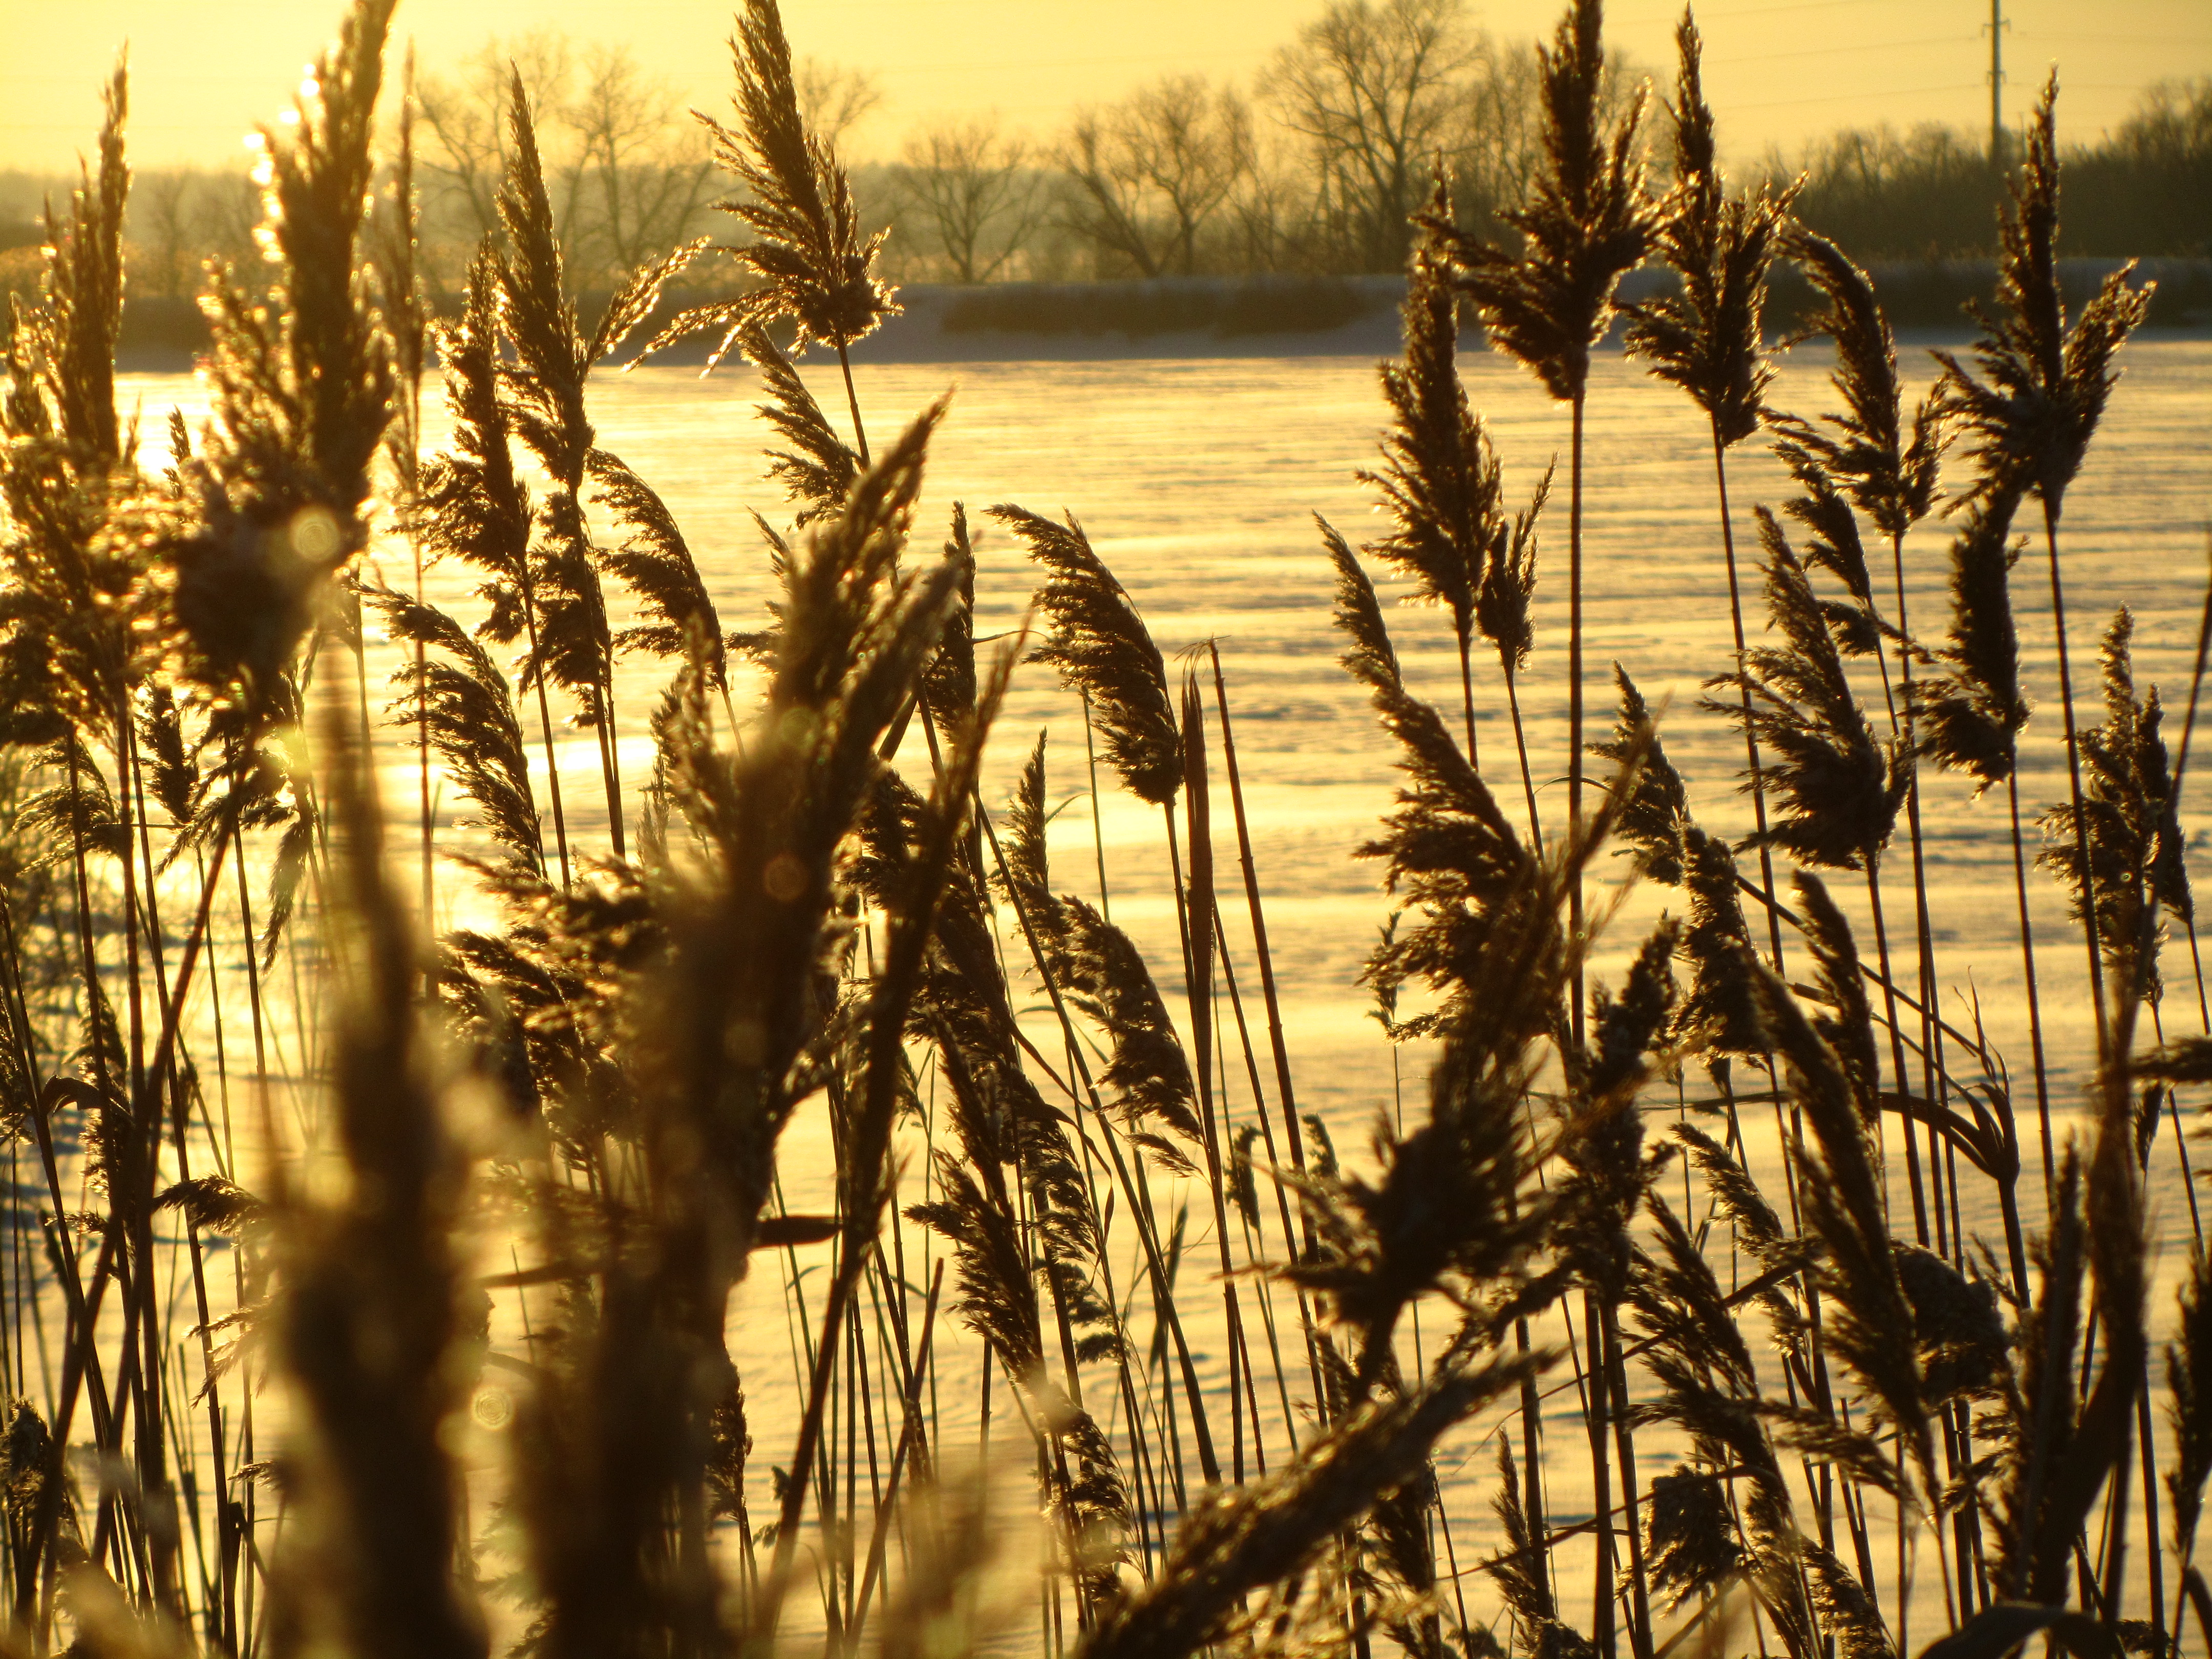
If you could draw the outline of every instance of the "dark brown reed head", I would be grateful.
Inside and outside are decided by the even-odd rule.
[[[1197,1653],[1230,1631],[1241,1600],[1254,1589],[1289,1580],[1328,1540],[1365,1511],[1378,1493],[1395,1488],[1422,1471],[1432,1444],[1451,1427],[1514,1388],[1535,1362],[1517,1355],[1443,1371],[1398,1398],[1370,1401],[1333,1425],[1268,1479],[1218,1494],[1187,1517],[1152,1584],[1111,1607],[1084,1650],[1090,1659],[1174,1659]]]
[[[1763,184],[1752,195],[1729,198],[1719,175],[1713,116],[1701,89],[1701,37],[1687,9],[1676,30],[1681,69],[1674,107],[1674,184],[1660,208],[1656,248],[1680,283],[1680,291],[1632,308],[1627,339],[1630,350],[1651,361],[1654,374],[1681,387],[1708,413],[1717,444],[1729,446],[1757,431],[1774,371],[1764,351],[1763,319],[1771,271],[1788,223],[1791,191],[1774,192]]]
[[[1539,524],[1556,473],[1556,459],[1540,480],[1527,507],[1514,515],[1510,535],[1494,535],[1476,602],[1476,624],[1497,648],[1504,672],[1510,677],[1525,666],[1534,643],[1531,605],[1537,580]]]
[[[374,319],[372,287],[362,254],[363,221],[375,180],[371,130],[382,82],[382,54],[394,0],[355,0],[342,25],[338,42],[319,62],[287,137],[264,131],[266,236],[282,262],[290,378],[299,400],[303,449],[322,476],[331,508],[348,516],[368,492],[368,471],[391,415],[393,380],[388,337]]]
[[[597,487],[591,501],[606,507],[628,533],[617,549],[599,552],[600,566],[625,583],[645,619],[613,635],[612,644],[618,652],[645,651],[664,658],[682,658],[696,646],[710,685],[719,689],[726,684],[726,647],[717,611],[681,529],[661,496],[619,458],[596,447],[587,456],[587,471]]]
[[[1348,545],[1325,521],[1321,529],[1337,578],[1336,622],[1348,641],[1342,659],[1348,671],[1369,689],[1378,714],[1401,748],[1400,765],[1408,776],[1382,836],[1361,848],[1361,855],[1384,860],[1386,886],[1424,917],[1420,927],[1393,936],[1366,971],[1377,986],[1424,977],[1448,995],[1444,1020],[1456,1018],[1494,919],[1540,902],[1537,863],[1522,843],[1437,710],[1407,690],[1373,586]]]
[[[2154,1001],[2160,992],[2156,958],[2162,934],[2158,909],[2187,917],[2191,908],[2157,690],[2137,695],[2131,660],[2133,617],[2123,605],[2105,634],[2100,652],[2106,718],[2098,728],[2081,732],[2079,747],[2084,781],[2079,805],[2063,801],[2045,813],[2045,846],[2037,857],[2068,889],[2075,918],[2094,917],[2097,939],[2118,986],[2132,988],[2130,995]]]
[[[1109,757],[1132,793],[1154,805],[1171,803],[1181,786],[1183,769],[1180,732],[1165,678],[1164,660],[1128,594],[1095,551],[1073,517],[1060,525],[1008,503],[989,508],[988,515],[1011,528],[1049,575],[1036,597],[1049,629],[1035,657],[1056,667],[1064,684],[1088,698]]]
[[[1898,538],[1929,511],[1936,498],[1937,471],[1944,442],[1941,401],[1931,397],[1920,402],[1909,424],[1905,421],[1893,332],[1869,276],[1827,239],[1800,228],[1790,233],[1786,247],[1826,303],[1808,325],[1808,333],[1827,335],[1834,343],[1837,362],[1832,378],[1846,407],[1816,422],[1784,415],[1775,419],[1784,456],[1802,479],[1811,475],[1825,478],[1829,489],[1844,493],[1888,538]]]
[[[2172,1510],[2172,1536],[2178,1557],[2185,1564],[2192,1560],[2206,1480],[2212,1476],[2212,1259],[2198,1250],[2178,1295],[2179,1317],[2165,1355],[2169,1417],[2175,1449],[2174,1465],[2165,1480]]]
[[[1869,999],[1850,926],[1816,875],[1801,871],[1796,879],[1806,939],[1819,971],[1814,988],[1826,1011],[1811,1016],[1812,1029],[1829,1048],[1847,1077],[1862,1123],[1871,1134],[1880,1117],[1879,1066]]]
[[[788,46],[776,0],[748,0],[730,43],[736,77],[734,128],[699,114],[714,137],[714,161],[736,179],[744,194],[718,204],[757,240],[725,249],[757,286],[741,297],[682,313],[647,348],[649,351],[690,332],[714,328],[722,336],[709,367],[741,339],[746,326],[787,319],[796,325],[798,349],[818,340],[842,351],[899,310],[892,289],[875,275],[875,260],[887,233],[862,237],[848,177],[827,140],[808,129],[799,106]]]
[[[1609,134],[1605,130],[1601,0],[1575,0],[1548,47],[1538,47],[1543,111],[1541,166],[1526,200],[1501,216],[1522,235],[1518,251],[1495,246],[1443,223],[1432,227],[1449,247],[1461,287],[1471,298],[1494,345],[1529,366],[1559,401],[1576,401],[1586,385],[1589,352],[1606,331],[1619,278],[1643,260],[1651,244],[1656,214],[1644,191],[1637,142],[1644,101],[1640,90]]]
[[[116,420],[112,355],[124,296],[123,223],[130,177],[123,150],[128,85],[119,67],[106,88],[98,176],[85,175],[64,216],[49,210],[40,299],[12,296],[4,343],[9,389],[0,413],[0,691],[8,742],[45,745],[62,738],[65,726],[113,735],[126,690],[167,647],[171,625],[147,576],[143,544],[165,539],[177,516],[169,492],[143,489]]]
[[[1968,369],[1952,353],[1936,353],[1947,370],[1940,391],[1945,412],[1957,419],[1972,436],[1986,489],[2036,494],[2055,522],[2118,379],[2117,353],[2148,311],[2150,286],[2130,287],[2131,264],[2111,274],[2069,327],[2059,285],[2057,260],[2060,173],[2055,132],[2056,70],[2047,80],[2027,131],[2021,167],[2012,182],[2012,205],[2001,215],[1999,278],[1996,308],[1969,307],[1983,331]]]
[[[1514,1461],[1509,1438],[1501,1431],[1498,1442],[1498,1486],[1492,1504],[1500,1525],[1504,1548],[1482,1569],[1496,1586],[1517,1626],[1514,1651],[1553,1656],[1557,1659],[1592,1659],[1597,1650],[1588,1639],[1561,1621],[1553,1589],[1549,1542],[1536,1536],[1522,1498],[1522,1477]]]
[[[126,68],[119,62],[102,95],[105,114],[99,141],[100,161],[97,177],[82,173],[81,187],[72,193],[66,217],[58,219],[48,206],[46,228],[49,252],[44,292],[44,326],[39,329],[43,373],[18,381],[16,397],[42,385],[53,403],[59,435],[85,468],[96,473],[122,459],[114,389],[113,361],[124,294],[123,228],[131,176],[125,157],[124,128],[129,109]]]
[[[1377,491],[1394,528],[1371,551],[1415,580],[1419,599],[1448,606],[1462,651],[1473,637],[1478,599],[1495,546],[1505,541],[1499,465],[1485,428],[1472,410],[1455,365],[1460,307],[1437,226],[1451,222],[1449,188],[1439,179],[1431,196],[1425,233],[1410,257],[1403,316],[1403,360],[1382,363],[1379,373],[1393,423],[1383,437],[1382,471],[1361,471],[1358,477]]]
[[[1684,783],[1660,743],[1654,718],[1644,697],[1625,669],[1616,661],[1613,673],[1621,695],[1613,735],[1590,746],[1594,754],[1620,767],[1640,757],[1633,786],[1622,796],[1618,819],[1622,855],[1632,860],[1637,874],[1668,886],[1680,885],[1684,878],[1683,831],[1692,822]]]
[[[1952,619],[1937,674],[1915,682],[1911,690],[1922,755],[1974,778],[1978,793],[2010,776],[2015,763],[2018,735],[2030,719],[2031,707],[2020,680],[2018,639],[2009,596],[2009,573],[2020,553],[2010,536],[2014,498],[2003,492],[1974,492],[1958,520],[1950,550]]]
[[[745,359],[759,371],[772,401],[756,406],[787,448],[769,452],[769,474],[799,507],[794,520],[799,527],[837,507],[859,473],[859,459],[827,420],[813,394],[764,325],[748,322],[737,337]]]
[[[483,815],[475,823],[509,856],[538,876],[544,872],[544,857],[540,822],[531,784],[525,741],[507,682],[478,641],[439,609],[382,586],[364,586],[363,600],[379,613],[393,639],[427,647],[419,665],[411,656],[393,675],[403,693],[392,709],[394,724],[419,728],[450,770],[456,786]]]
[[[1911,758],[1897,742],[1878,742],[1846,677],[1828,616],[1773,515],[1761,507],[1759,522],[1766,558],[1766,592],[1771,624],[1783,635],[1783,645],[1747,648],[1741,669],[1706,682],[1749,693],[1748,711],[1741,702],[1708,698],[1704,705],[1717,714],[1749,726],[1771,760],[1762,767],[1773,815],[1764,841],[1806,862],[1838,869],[1858,870],[1876,859],[1892,831],[1909,784]]]

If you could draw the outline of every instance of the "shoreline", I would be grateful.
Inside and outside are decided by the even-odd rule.
[[[1188,277],[1121,282],[907,286],[899,292],[902,312],[851,349],[855,363],[1127,361],[1395,356],[1401,347],[1398,307],[1403,278],[1385,275],[1334,277]],[[1975,334],[1964,307],[1993,288],[1996,264],[1989,260],[1885,264],[1870,268],[1900,344],[1968,345]],[[193,299],[147,295],[126,301],[116,356],[118,371],[186,374],[206,346],[206,323]],[[2160,338],[2212,338],[2212,258],[2141,260],[2137,276],[2160,285],[2147,331]],[[1815,296],[1793,268],[1778,275],[1769,307],[1778,344],[1810,318]],[[2069,307],[2076,308],[2122,260],[2069,258],[2058,263]],[[1672,280],[1663,270],[1646,267],[1622,282],[1621,299],[1631,305],[1665,292]],[[655,355],[656,366],[703,368],[714,343],[701,335]],[[681,307],[666,299],[634,338],[646,340]],[[579,307],[586,319],[597,313],[605,297],[585,294]],[[1471,324],[1462,332],[1468,347],[1480,349],[1480,330]],[[1621,330],[1616,323],[1605,344],[1618,349]]]

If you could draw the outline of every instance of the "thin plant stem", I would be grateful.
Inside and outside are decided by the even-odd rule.
[[[1784,972],[1780,918],[1771,848],[1768,842],[1763,771],[1756,735],[1751,720],[1752,702],[1748,684],[1740,685],[1747,755],[1747,778],[1750,784],[1760,866],[1759,894],[1765,899],[1772,958],[1778,974]],[[1725,460],[1726,451],[1717,419],[1711,428],[1735,658],[1741,665],[1747,650]]]
[[[2085,883],[2093,866],[2090,861],[2079,750],[2079,736],[2074,711],[2065,610],[2057,532],[2057,511],[2051,501],[2044,501],[2044,520],[2052,605],[2056,659],[2060,683],[2060,701],[2077,853]],[[2084,902],[2083,924],[2100,1058],[2106,1056],[2111,1040],[2104,986],[2102,957],[2094,902]]]
[[[1580,846],[1583,830],[1583,616],[1584,441],[1586,384],[1577,380],[1571,406],[1570,567],[1569,599],[1569,846]],[[1570,1025],[1574,1042],[1580,1047],[1584,1031],[1583,943],[1584,929],[1583,872],[1578,860],[1574,870],[1570,895],[1569,937],[1572,963],[1571,985]],[[1610,1625],[1610,1600],[1601,1595],[1600,1599],[1607,1610],[1607,1625]]]
[[[1892,1051],[1893,1075],[1900,1097],[1909,1090],[1905,1056],[1880,886],[1877,859],[1869,855],[1865,861],[1867,884],[1884,991]],[[1904,1115],[1904,1139],[1906,1150],[1908,1177],[1913,1206],[1917,1242],[1924,1249],[1929,1245],[1930,1232],[1912,1119],[1909,1112]]]

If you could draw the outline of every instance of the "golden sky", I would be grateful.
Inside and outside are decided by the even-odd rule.
[[[949,112],[996,108],[1011,125],[1048,135],[1073,106],[1110,100],[1163,73],[1194,71],[1249,84],[1279,46],[1322,9],[1321,0],[785,0],[794,50],[870,70],[887,94],[884,107],[853,137],[854,155],[891,154],[908,125]],[[99,83],[127,40],[133,71],[132,153],[143,166],[237,157],[243,133],[283,109],[300,72],[335,26],[337,0],[0,0],[0,169],[68,167],[97,129]],[[1942,120],[1985,129],[1988,0],[1714,0],[1698,14],[1707,40],[1707,84],[1729,154],[1744,160],[1843,125]],[[2050,65],[2062,70],[2062,130],[2090,137],[2121,118],[2139,88],[2160,78],[2212,76],[2212,6],[2204,0],[2005,0],[2008,114],[2022,110]],[[713,0],[487,0],[434,4],[403,0],[394,27],[430,70],[534,27],[623,43],[688,106],[726,108],[729,7]],[[1675,0],[1620,0],[1608,9],[1608,38],[1657,70],[1671,70]],[[1473,0],[1474,19],[1498,36],[1548,33],[1560,0]]]

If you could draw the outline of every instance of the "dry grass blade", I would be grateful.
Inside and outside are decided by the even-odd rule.
[[[1252,1590],[1289,1579],[1327,1541],[1365,1510],[1377,1496],[1419,1473],[1435,1441],[1451,1426],[1516,1386],[1532,1360],[1518,1356],[1437,1376],[1401,1398],[1364,1405],[1302,1450],[1297,1458],[1263,1482],[1217,1496],[1183,1522],[1154,1585],[1115,1606],[1080,1650],[1084,1659],[1179,1659],[1231,1634],[1240,1599]]]

